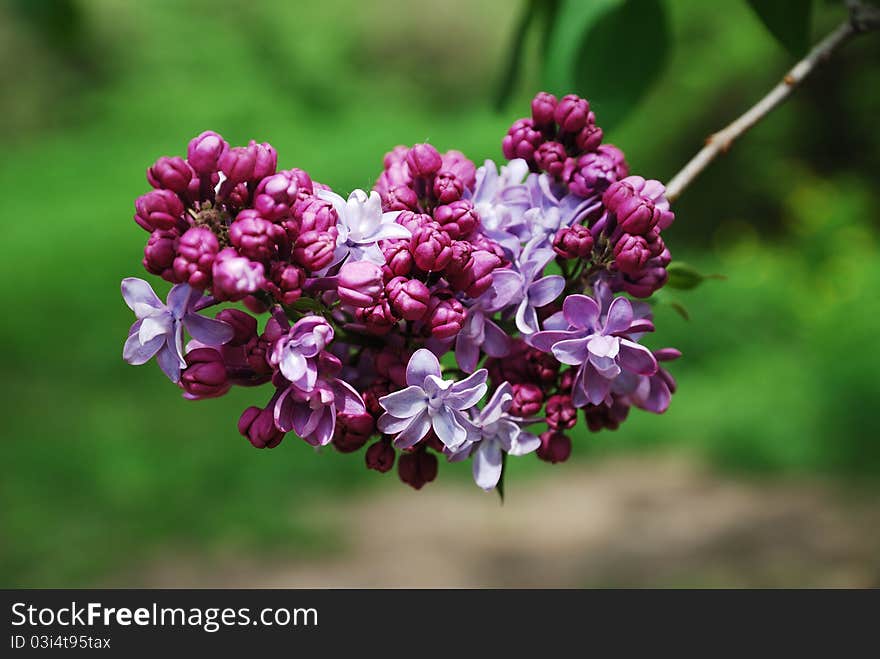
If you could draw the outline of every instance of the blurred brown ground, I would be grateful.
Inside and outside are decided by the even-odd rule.
[[[485,495],[461,484],[434,483],[421,492],[370,493],[344,506],[332,503],[313,511],[314,523],[343,538],[343,545],[322,557],[268,562],[232,556],[209,561],[193,556],[166,557],[112,580],[108,585],[171,587],[666,587],[880,587],[880,511],[870,501],[815,479],[749,480],[716,474],[683,457],[618,458],[555,473],[553,477],[511,485],[503,508],[495,495]]]

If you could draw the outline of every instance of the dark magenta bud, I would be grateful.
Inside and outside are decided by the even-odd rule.
[[[214,260],[212,272],[212,293],[218,300],[229,301],[238,301],[260,289],[265,282],[264,275],[264,267],[261,263],[252,261],[240,255],[232,248],[225,248],[219,252]]]
[[[384,281],[382,268],[374,263],[367,261],[349,261],[344,264],[339,271],[337,292],[342,303],[355,307],[370,307],[378,302],[384,290]]]
[[[391,279],[385,287],[385,291],[393,309],[402,319],[413,321],[422,319],[427,311],[430,294],[428,287],[421,281],[398,276]]]
[[[441,229],[440,225],[435,222],[431,221],[423,224],[413,231],[410,246],[414,261],[417,267],[426,272],[439,271],[443,270],[450,261],[452,256],[452,242],[450,236]]]
[[[512,390],[513,400],[508,411],[512,415],[525,418],[536,415],[540,410],[544,402],[544,396],[541,388],[534,384],[530,383],[519,383],[512,385]]]
[[[313,193],[312,181],[307,173],[299,168],[279,172],[263,179],[257,187],[254,196],[254,207],[262,217],[272,221],[277,221],[287,218],[291,215],[293,206],[302,199],[310,198]]]
[[[537,456],[542,460],[553,464],[566,461],[569,457],[571,453],[571,441],[569,437],[563,433],[558,431],[548,430],[540,435],[541,444],[536,452]]]
[[[442,165],[442,159],[436,148],[429,144],[417,144],[409,149],[406,158],[406,163],[412,176],[426,178],[438,172]]]
[[[234,333],[232,338],[224,346],[236,347],[248,344],[253,339],[257,337],[257,319],[245,312],[238,309],[230,309],[221,310],[216,316],[217,319],[226,323],[232,327]]]
[[[571,158],[566,161],[563,177],[571,192],[583,197],[588,197],[602,193],[614,182],[626,176],[628,169],[622,152],[611,144],[598,147],[597,151],[585,154],[576,159]]]
[[[271,264],[268,278],[264,288],[280,303],[284,305],[291,305],[302,296],[302,287],[305,281],[305,274],[301,268],[293,264],[281,261],[277,261]]]
[[[314,230],[301,233],[296,240],[293,251],[294,260],[309,271],[320,271],[331,263],[336,246],[337,233],[335,227],[328,231],[318,231]]]
[[[385,258],[387,268],[392,276],[407,276],[411,273],[413,265],[413,260],[409,245],[409,241],[405,239],[400,240],[395,239],[393,240],[384,240],[380,242],[380,247]]]
[[[395,459],[395,452],[389,441],[381,440],[376,442],[368,448],[365,454],[365,460],[367,468],[375,470],[381,473],[387,472],[393,467]]]
[[[438,471],[438,462],[435,455],[422,449],[409,453],[403,453],[398,460],[398,475],[402,481],[417,490],[421,489],[426,483],[431,482],[435,479]]]
[[[564,227],[557,232],[554,238],[553,245],[554,252],[561,257],[565,259],[585,259],[589,257],[593,249],[594,241],[591,233],[588,227],[579,224],[569,227]]]
[[[327,232],[335,229],[338,222],[338,216],[331,202],[314,197],[309,197],[295,202],[292,213],[292,222],[285,222],[284,225],[291,240],[295,241],[299,234],[311,231]]]
[[[575,147],[582,153],[590,152],[596,150],[602,142],[603,136],[603,132],[601,128],[595,124],[595,119],[594,115],[591,111],[588,116],[588,120],[586,124],[577,134],[575,138]]]
[[[571,397],[565,394],[556,394],[548,398],[545,411],[547,423],[551,429],[560,431],[573,428],[577,421],[577,410],[573,405]]]
[[[426,321],[431,335],[439,339],[445,339],[452,338],[460,332],[464,319],[464,309],[461,303],[456,298],[444,295],[440,296],[435,295],[430,297]]]
[[[584,416],[590,431],[597,432],[603,429],[613,430],[617,430],[621,424],[626,420],[630,407],[615,397],[611,406],[602,404],[596,405],[588,404],[583,408]]]
[[[180,386],[184,389],[186,398],[193,399],[200,399],[218,397],[228,392],[230,385],[228,381],[225,363],[219,351],[213,348],[198,348],[188,352],[185,358],[187,366],[181,373],[180,380]]]
[[[203,290],[210,286],[214,261],[219,251],[219,243],[216,236],[208,229],[204,227],[192,227],[183,234],[178,242],[177,255],[173,264],[176,281],[187,283],[194,288]]]
[[[434,178],[432,191],[434,198],[438,204],[447,204],[455,201],[461,199],[464,191],[464,184],[456,175],[450,172],[440,170]]]
[[[535,151],[543,141],[543,136],[535,127],[531,119],[520,119],[514,122],[502,142],[502,147],[505,158],[509,160],[520,158],[525,159],[532,163]]]
[[[155,274],[170,282],[178,283],[173,271],[173,263],[177,253],[177,245],[180,235],[176,229],[166,230],[158,229],[152,232],[144,250],[143,265],[148,272]]]
[[[458,200],[448,204],[439,206],[434,209],[433,218],[448,235],[451,239],[456,240],[467,237],[476,229],[480,222],[479,216],[471,201],[465,200]]]
[[[553,141],[548,141],[541,144],[535,151],[534,158],[536,165],[551,176],[555,178],[561,178],[566,164],[567,156],[565,148],[561,143]]]
[[[474,188],[476,177],[476,168],[473,162],[461,152],[456,150],[451,150],[443,154],[441,170],[450,172],[456,176],[461,182],[466,190]]]
[[[236,247],[241,255],[255,261],[267,261],[273,258],[278,254],[279,248],[287,238],[283,228],[263,218],[254,209],[247,209],[240,212],[229,228],[229,239],[232,245]]]
[[[186,195],[190,181],[193,177],[193,171],[183,158],[177,157],[161,157],[147,171],[148,182],[155,188],[169,190],[179,195]]]
[[[646,240],[643,236],[635,236],[627,234],[623,234],[618,240],[614,247],[614,251],[615,263],[620,271],[633,277],[640,275],[645,268],[651,256],[651,251]]]
[[[555,120],[554,116],[558,103],[557,98],[552,94],[545,92],[539,92],[534,98],[531,103],[531,110],[534,126],[540,129],[546,129],[551,128]]]
[[[136,213],[133,218],[137,224],[149,232],[159,229],[170,230],[181,224],[184,207],[176,193],[166,189],[159,189],[150,192],[137,198],[135,202]]]
[[[187,151],[187,162],[199,177],[210,176],[219,170],[219,160],[229,147],[228,143],[217,133],[212,131],[206,131],[190,140]]]
[[[342,413],[337,416],[332,443],[337,450],[342,453],[350,453],[358,450],[364,446],[375,430],[375,421],[369,413],[353,414]]]
[[[589,102],[575,95],[571,94],[563,97],[559,102],[554,113],[554,119],[562,131],[569,133],[577,133],[586,125],[590,111]]]
[[[255,448],[275,448],[286,435],[274,425],[274,403],[263,409],[252,406],[245,409],[240,418],[238,424],[239,432],[250,441]]]
[[[374,335],[381,336],[386,334],[395,326],[399,319],[394,314],[387,299],[383,299],[373,306],[355,309],[355,317],[357,321],[361,323],[368,332]]]

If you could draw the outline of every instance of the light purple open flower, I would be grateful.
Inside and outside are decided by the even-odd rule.
[[[565,285],[565,279],[558,275],[540,276],[544,268],[555,255],[552,249],[535,248],[523,250],[522,261],[519,266],[520,284],[521,288],[519,301],[515,314],[517,328],[525,335],[532,334],[540,329],[538,318],[537,309],[546,305],[554,300],[563,292]]]
[[[330,380],[319,379],[309,391],[302,390],[295,384],[291,384],[278,396],[274,410],[275,425],[283,432],[294,432],[312,446],[325,446],[332,440],[338,414],[360,415],[367,413],[363,399],[355,389],[341,379],[335,378]]]
[[[338,232],[336,247],[330,267],[341,262],[348,257],[355,261],[368,261],[382,266],[386,261],[378,245],[378,241],[386,239],[411,239],[411,231],[395,222],[400,211],[383,213],[381,198],[377,192],[373,191],[368,194],[362,190],[356,188],[349,196],[347,200],[329,190],[318,190],[317,197],[331,202],[338,216],[337,228]]]
[[[477,170],[475,188],[470,198],[480,217],[481,223],[481,230],[485,235],[498,243],[514,258],[519,252],[521,243],[518,234],[523,221],[523,215],[530,206],[530,196],[529,191],[523,182],[529,171],[528,165],[524,159],[513,159],[500,170],[492,160],[488,160]]]
[[[221,321],[203,316],[197,313],[202,297],[202,292],[185,284],[178,284],[172,287],[167,297],[167,303],[162,303],[148,282],[138,278],[124,278],[121,283],[122,297],[138,318],[131,327],[123,349],[123,359],[131,365],[140,365],[155,356],[160,367],[173,383],[179,382],[181,369],[186,367],[183,348],[183,333],[184,327],[194,339],[205,345],[218,346],[230,341],[234,332],[231,326]]]
[[[522,280],[519,274],[509,269],[496,269],[492,274],[492,283],[487,291],[480,296],[467,310],[461,330],[456,336],[455,351],[456,359],[461,369],[468,373],[472,373],[478,364],[481,350],[491,357],[503,357],[508,354],[510,339],[503,329],[490,319],[493,314],[517,301],[517,296],[522,290]]]
[[[586,199],[573,194],[565,194],[560,196],[552,189],[550,177],[545,174],[529,176],[526,184],[530,194],[530,207],[524,214],[524,226],[528,231],[520,236],[527,245],[527,249],[536,249],[548,247],[558,230],[564,227],[569,227],[579,222],[586,216],[602,206],[601,198],[595,197]]]
[[[433,353],[423,348],[416,351],[409,360],[406,371],[406,388],[389,394],[379,399],[379,403],[386,412],[378,419],[378,427],[383,433],[396,435],[394,445],[402,449],[411,447],[424,438],[432,427],[439,440],[450,450],[458,450],[467,440],[471,425],[466,412],[480,401],[487,391],[487,371],[483,368],[459,382],[442,379],[439,361]]]
[[[562,363],[578,367],[571,399],[576,407],[582,407],[589,403],[597,405],[606,401],[617,378],[624,372],[635,375],[652,376],[657,372],[657,362],[650,350],[634,341],[634,335],[653,330],[652,322],[643,317],[638,317],[627,297],[617,297],[601,307],[594,298],[584,295],[570,295],[563,303],[562,318],[553,318],[548,324],[555,327],[562,320],[568,329],[552,329],[535,333],[525,338],[529,344],[545,352],[550,352]]]
[[[333,340],[334,334],[333,328],[324,318],[317,316],[307,316],[293,325],[286,336],[279,339],[275,344],[269,359],[271,365],[279,368],[283,376],[301,390],[307,392],[315,388],[318,377],[317,359],[321,352]]]
[[[514,456],[522,456],[534,451],[541,445],[540,438],[521,429],[522,420],[506,413],[513,399],[510,382],[504,382],[496,390],[483,409],[473,414],[471,432],[466,446],[450,457],[450,461],[457,461],[469,455],[473,457],[473,476],[477,485],[487,491],[495,488],[501,478],[503,467],[503,453]]]

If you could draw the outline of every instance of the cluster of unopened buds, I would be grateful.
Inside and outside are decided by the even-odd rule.
[[[401,480],[418,489],[436,477],[439,456],[453,463],[471,458],[475,483],[489,491],[501,483],[506,457],[533,453],[552,464],[566,460],[571,452],[570,432],[582,417],[590,431],[618,428],[632,406],[659,414],[666,410],[676,383],[658,363],[679,357],[675,349],[650,350],[639,341],[654,328],[646,298],[664,284],[670,256],[660,233],[674,221],[661,182],[630,175],[621,150],[604,143],[587,100],[540,93],[533,99],[531,118],[516,120],[503,140],[504,166],[487,161],[479,168],[459,151],[440,153],[429,144],[393,148],[373,189],[340,196],[299,169],[277,170],[277,152],[267,143],[230,147],[218,133],[204,132],[189,143],[186,157],[161,157],[146,173],[153,190],[137,199],[135,221],[150,234],[142,262],[147,271],[174,284],[163,303],[144,279],[123,279],[122,296],[136,315],[122,354],[129,364],[142,364],[153,358],[189,400],[222,396],[233,386],[268,385],[271,393],[241,414],[238,430],[256,448],[274,448],[291,432],[315,447],[331,445],[344,454],[365,448],[366,467],[384,473],[396,466]],[[241,302],[247,311],[225,303]]]

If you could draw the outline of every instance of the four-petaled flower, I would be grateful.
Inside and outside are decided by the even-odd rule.
[[[315,387],[318,375],[317,358],[334,337],[333,327],[323,318],[318,316],[309,316],[300,320],[291,327],[287,334],[277,341],[269,358],[270,365],[278,367],[284,377],[303,391],[310,391]]]
[[[161,302],[148,282],[138,278],[125,278],[121,282],[122,297],[135,314],[137,320],[131,327],[123,349],[123,359],[131,365],[140,365],[155,356],[160,367],[173,383],[179,382],[181,369],[186,367],[183,349],[183,331],[185,327],[196,341],[209,346],[219,346],[233,338],[233,328],[225,322],[203,316],[197,313],[202,297],[202,292],[185,284],[178,284],[172,287],[167,297],[167,304]]]
[[[395,222],[399,212],[383,212],[381,198],[377,192],[373,191],[368,194],[362,190],[356,188],[345,201],[340,195],[327,190],[320,190],[317,195],[321,199],[331,202],[338,216],[336,248],[330,266],[340,263],[348,257],[354,261],[369,261],[381,266],[386,262],[382,252],[378,246],[378,241],[388,239],[411,239],[411,232],[405,227]]]
[[[501,478],[503,467],[503,453],[513,456],[521,456],[535,451],[541,444],[540,438],[531,433],[524,431],[520,424],[524,421],[506,413],[513,399],[510,382],[504,382],[496,390],[483,409],[475,412],[472,419],[472,428],[466,445],[450,457],[450,461],[458,461],[469,456],[473,457],[473,476],[477,485],[487,491],[495,488]]]
[[[431,352],[424,348],[416,351],[409,360],[406,371],[406,388],[381,397],[378,402],[386,412],[378,419],[378,427],[383,433],[396,435],[394,443],[400,449],[410,448],[425,437],[432,428],[441,442],[450,450],[458,450],[467,440],[471,425],[466,412],[480,401],[487,391],[487,369],[481,369],[461,381],[442,380],[439,359]]]
[[[562,276],[554,275],[540,277],[544,268],[554,256],[553,250],[545,248],[527,249],[522,254],[522,262],[519,267],[520,285],[520,301],[516,310],[515,317],[517,328],[525,335],[532,334],[540,329],[537,310],[553,301],[563,292],[565,285],[565,280]]]
[[[525,337],[529,344],[545,352],[550,352],[562,363],[578,367],[571,398],[575,407],[582,407],[589,403],[596,405],[604,403],[611,392],[613,383],[624,371],[634,375],[651,376],[657,372],[657,362],[650,350],[632,340],[631,335],[653,330],[653,325],[648,319],[636,316],[632,304],[627,298],[617,297],[601,307],[594,298],[584,295],[571,295],[564,301],[561,316],[551,317],[544,326],[568,325],[566,329],[548,329]]]

